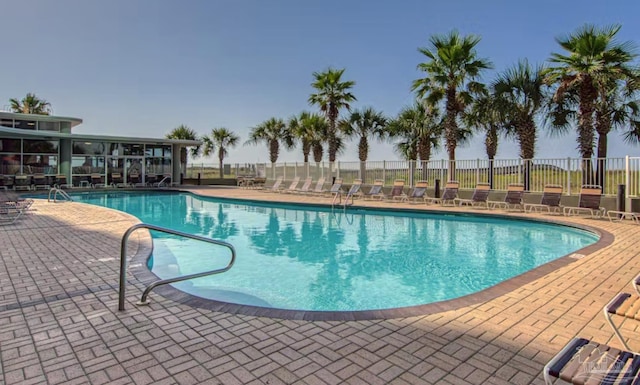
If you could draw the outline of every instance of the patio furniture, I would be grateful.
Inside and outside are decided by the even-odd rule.
[[[487,183],[478,183],[475,189],[471,199],[462,199],[456,198],[456,202],[457,202],[459,206],[468,205],[472,207],[489,208],[488,203],[488,198],[490,191],[490,185]]]
[[[425,197],[425,203],[434,203],[434,204],[438,203],[444,206],[449,204],[455,207],[458,192],[459,188],[459,181],[449,181],[445,186],[445,188],[441,197],[437,198]]]
[[[543,372],[544,380],[547,385],[553,384],[554,378],[558,378],[569,383],[579,385],[587,384],[602,385],[625,384],[629,385],[639,383],[640,356],[634,352],[624,351],[583,338],[574,338],[544,367]]]
[[[548,214],[554,212],[558,213],[562,213],[561,199],[563,191],[563,187],[559,185],[545,185],[541,199],[540,203],[535,204],[533,203],[528,203],[524,205],[525,212],[541,212],[546,210]]]
[[[504,201],[488,201],[488,206],[494,209],[497,208],[502,208],[506,210],[511,210],[524,211],[523,199],[524,195],[524,184],[509,184],[507,190]]]
[[[563,215],[568,216],[586,214],[590,215],[593,218],[598,218],[603,217],[605,213],[605,209],[600,206],[602,194],[602,187],[598,185],[583,185],[580,192],[578,207],[570,207],[568,206],[563,208]]]
[[[382,200],[384,197],[384,193],[383,195],[382,190],[384,186],[384,181],[380,179],[376,179],[368,192],[365,192],[363,195],[365,200],[376,200],[374,199]]]

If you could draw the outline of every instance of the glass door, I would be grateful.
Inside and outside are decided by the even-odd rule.
[[[125,161],[125,182],[131,186],[144,185],[145,181],[143,179],[144,172],[143,171],[143,157],[128,157]]]

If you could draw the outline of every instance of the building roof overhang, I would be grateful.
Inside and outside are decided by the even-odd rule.
[[[0,126],[0,135],[11,138],[42,139],[46,140],[57,139],[65,139],[91,141],[105,141],[130,143],[153,144],[177,144],[183,146],[197,146],[202,144],[202,141],[192,140],[169,139],[163,138],[148,138],[138,137],[116,136],[81,134],[75,134],[63,133],[52,131],[33,130],[19,129]]]
[[[69,122],[72,127],[82,124],[83,120],[79,118],[69,117],[56,116],[52,115],[30,114],[16,113],[14,112],[0,111],[0,117],[22,120],[47,121],[52,122]]]

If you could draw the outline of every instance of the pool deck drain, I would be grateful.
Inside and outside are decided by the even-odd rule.
[[[135,307],[143,285],[133,274],[128,274],[127,311],[117,312],[117,292],[119,245],[124,231],[139,220],[127,214],[79,203],[49,203],[38,200],[35,211],[14,224],[0,227],[0,385],[11,384],[343,384],[542,384],[542,366],[572,337],[579,336],[620,347],[600,310],[616,293],[633,290],[629,283],[640,271],[639,225],[573,217],[556,219],[602,230],[612,243],[603,248],[579,252],[585,255],[533,279],[510,280],[503,293],[485,301],[404,318],[357,321],[321,321],[287,320],[235,314],[192,307],[153,293],[150,307]],[[284,195],[229,188],[193,188],[195,194],[243,199],[331,204],[329,198]],[[145,232],[136,232],[129,245],[128,255],[147,253],[149,240]],[[623,335],[638,336],[628,342],[633,349],[640,349],[639,323],[628,322],[623,325]],[[400,207],[422,211],[435,206],[366,202],[370,207]],[[547,215],[525,214],[529,217],[549,219]]]

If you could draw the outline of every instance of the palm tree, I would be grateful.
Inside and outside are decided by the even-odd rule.
[[[286,148],[290,148],[294,145],[293,136],[282,119],[276,118],[270,118],[252,129],[249,138],[245,143],[245,145],[255,145],[262,141],[267,143],[269,150],[270,159],[272,166],[273,175],[275,178],[275,164],[278,158],[281,144],[283,144]]]
[[[535,154],[535,148],[537,133],[535,118],[545,104],[543,68],[539,66],[532,68],[526,60],[521,60],[517,65],[506,70],[497,77],[492,86],[493,90],[501,105],[503,123],[507,134],[516,137],[520,147],[520,156],[524,163],[524,180],[525,190],[530,190],[531,174],[531,164]]]
[[[330,167],[330,173],[338,151],[338,141],[336,129],[340,110],[343,108],[350,110],[350,103],[356,100],[355,96],[349,90],[355,85],[355,81],[342,81],[341,78],[345,69],[338,70],[330,68],[323,72],[313,72],[315,80],[311,85],[317,92],[310,95],[308,102],[312,105],[318,105],[320,109],[327,117],[329,121],[328,140],[328,148]]]
[[[606,164],[608,141],[608,135],[610,131],[627,126],[631,127],[626,134],[637,132],[635,128],[640,126],[640,101],[636,99],[640,78],[636,72],[634,78],[626,79],[623,85],[620,81],[609,84],[601,84],[598,91],[598,99],[596,103],[595,122],[595,129],[598,135],[596,156],[597,160],[596,183],[601,186],[605,186],[606,180]]]
[[[239,139],[239,137],[226,128],[222,127],[223,128],[216,128],[212,129],[210,136],[203,137],[204,143],[203,156],[209,156],[217,147],[218,151],[219,167],[220,179],[224,178],[223,163],[224,158],[228,153],[228,149],[236,146]]]
[[[200,140],[198,136],[194,130],[183,124],[173,129],[169,134],[165,134],[167,139],[190,140]],[[193,146],[191,147],[181,147],[180,152],[180,159],[182,166],[182,172],[185,173],[186,172],[188,153],[189,151],[193,158],[197,157],[200,153],[201,149],[201,146]]]
[[[366,173],[366,163],[369,151],[368,137],[373,137],[382,140],[386,136],[386,132],[385,128],[387,123],[387,119],[382,112],[375,111],[372,107],[367,107],[360,110],[356,110],[351,113],[349,117],[340,121],[338,125],[341,132],[348,138],[356,136],[359,137],[358,150],[358,154],[360,162],[360,177],[365,181]]]
[[[488,159],[488,181],[492,189],[494,184],[494,162],[497,152],[499,135],[503,130],[501,113],[502,109],[500,108],[498,99],[492,94],[487,94],[476,99],[472,105],[470,110],[464,117],[467,126],[476,128],[476,129],[485,133],[485,148]]]
[[[578,105],[577,112],[578,146],[583,162],[583,183],[592,183],[592,166],[591,161],[595,138],[595,117],[599,88],[616,81],[633,78],[635,71],[628,65],[636,55],[632,53],[630,43],[617,43],[614,38],[621,28],[620,24],[601,28],[587,24],[566,37],[555,39],[558,43],[568,54],[553,53],[550,62],[556,66],[549,67],[545,72],[547,83],[557,85],[553,98],[554,103],[563,105],[565,96],[575,94]]]
[[[26,114],[49,115],[51,112],[51,107],[50,103],[43,99],[38,98],[34,93],[29,93],[21,100],[14,98],[10,99],[11,108],[13,112]]]
[[[396,145],[396,149],[403,157],[411,162],[411,168],[415,167],[415,161],[419,158],[423,164],[422,171],[423,172],[422,179],[427,179],[427,166],[431,156],[431,150],[437,148],[443,132],[443,125],[437,109],[427,106],[423,103],[417,102],[412,107],[408,107],[402,110],[395,119],[391,120],[387,125],[388,133],[390,138],[398,138],[401,140]]]
[[[430,38],[431,48],[418,48],[420,52],[428,58],[427,62],[419,64],[418,69],[426,73],[426,77],[413,81],[412,90],[417,92],[418,97],[425,98],[428,104],[435,106],[445,99],[446,112],[444,120],[445,139],[449,160],[449,180],[455,180],[455,152],[460,135],[458,118],[471,103],[473,96],[482,92],[484,88],[483,84],[476,81],[483,70],[491,68],[491,63],[485,59],[478,58],[474,47],[480,42],[480,37],[472,35],[461,37],[456,30],[446,35],[434,35]]]

